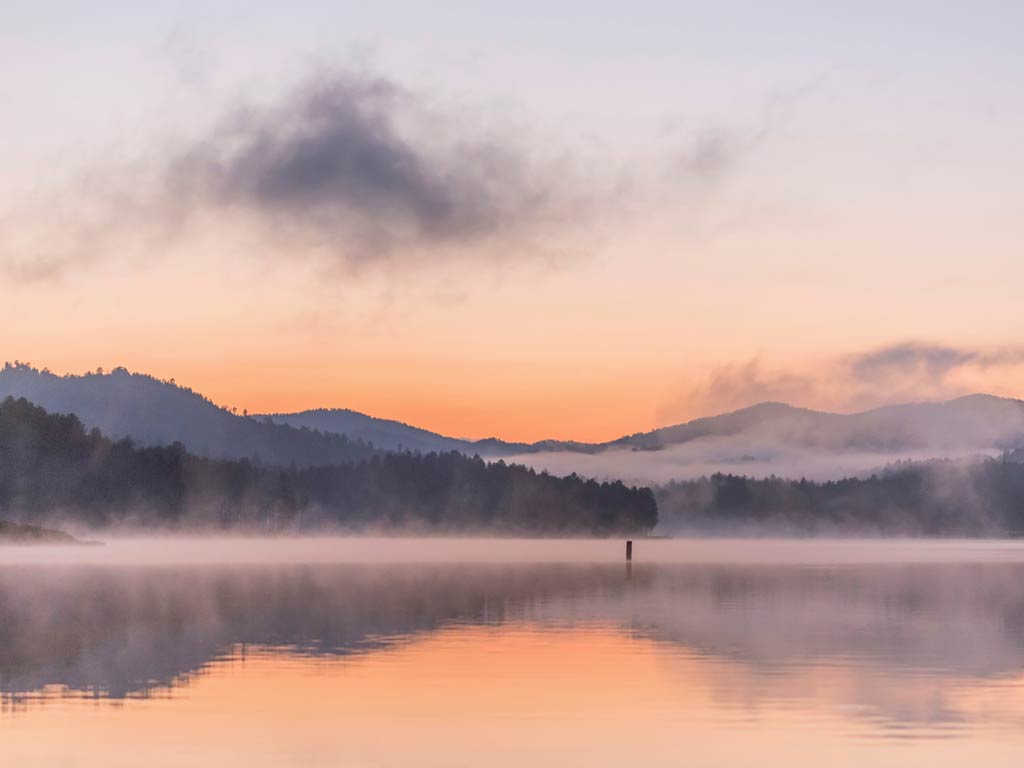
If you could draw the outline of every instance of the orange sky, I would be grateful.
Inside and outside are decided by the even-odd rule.
[[[965,348],[999,349],[1012,343],[1021,310],[1015,285],[1024,284],[1024,265],[984,272],[975,265],[947,263],[948,277],[921,288],[912,274],[874,286],[878,263],[853,265],[841,280],[830,275],[836,265],[808,263],[802,273],[778,279],[784,259],[756,258],[771,251],[765,240],[749,251],[746,270],[723,263],[718,247],[709,247],[676,260],[670,244],[652,245],[641,270],[634,266],[632,247],[606,247],[593,257],[559,269],[528,262],[493,274],[484,268],[446,267],[397,279],[371,274],[325,281],[314,267],[260,267],[225,258],[217,265],[188,252],[141,267],[117,262],[52,282],[11,285],[0,308],[0,346],[6,359],[19,359],[63,373],[124,366],[185,384],[223,405],[258,412],[341,406],[459,436],[533,440],[552,437],[599,441],[771,398],[842,410],[899,399],[943,397],[976,390],[1019,396],[1020,366],[974,367],[937,382],[925,370],[899,389],[882,387],[856,403],[840,373],[808,389],[752,383],[749,393],[726,394],[713,382],[716,372],[755,361],[764,378],[819,377],[837,357],[919,338]],[[973,271],[974,282],[953,279]]]
[[[1016,203],[1024,160],[1018,144],[1024,111],[1007,79],[1020,73],[1013,8],[989,14],[898,12],[904,24],[860,6],[802,19],[814,33],[797,34],[775,14],[747,8],[769,34],[732,26],[735,14],[709,8],[681,20],[665,9],[624,20],[593,8],[523,25],[525,8],[496,24],[469,12],[351,14],[345,8],[254,9],[232,17],[185,2],[179,20],[148,9],[75,17],[56,27],[28,6],[7,20],[11,45],[0,45],[0,87],[12,114],[0,129],[0,357],[72,373],[121,365],[187,384],[221,404],[255,412],[346,407],[465,437],[606,439],[768,399],[839,410],[976,391],[1021,396],[1021,357],[992,364],[990,352],[1021,349],[1024,232]],[[868,381],[848,381],[843,359],[909,341],[988,357],[940,371],[923,366]]]

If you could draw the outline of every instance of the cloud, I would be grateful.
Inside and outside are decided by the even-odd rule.
[[[695,180],[709,184],[717,182],[737,163],[741,155],[748,149],[747,142],[726,131],[705,131],[694,141],[693,145],[682,152],[677,159],[675,166],[676,177],[681,180]]]
[[[740,166],[741,162],[783,131],[794,113],[803,103],[817,95],[825,86],[829,75],[823,74],[790,88],[772,90],[764,99],[758,117],[745,126],[705,128],[695,133],[675,155],[674,162],[669,164],[670,183],[688,188],[693,185],[712,186],[719,184]],[[675,128],[674,121],[669,121],[670,130]]]
[[[785,371],[769,368],[758,357],[741,364],[727,364],[714,369],[704,382],[687,390],[679,397],[664,404],[658,413],[659,422],[670,423],[734,410],[765,401],[784,402],[795,405],[848,412],[897,403],[930,400],[943,400],[994,387],[1002,394],[1019,397],[1020,391],[998,387],[1000,373],[1013,373],[1014,368],[1024,365],[1024,347],[977,348],[915,342],[904,342],[861,352],[838,356],[804,368]]]
[[[848,361],[849,370],[858,380],[874,380],[881,376],[916,374],[920,373],[932,377],[940,377],[976,358],[978,352],[937,345],[927,345],[915,343],[904,343],[853,356]]]
[[[457,124],[445,118],[434,124],[415,96],[388,79],[348,74],[307,82],[275,107],[235,111],[211,134],[171,161],[164,178],[165,190],[174,199],[185,199],[201,205],[244,209],[273,224],[276,230],[327,248],[345,259],[374,259],[393,254],[396,249],[449,244],[475,245],[490,238],[515,236],[537,227],[560,211],[566,198],[551,172],[532,168],[524,152],[492,139],[461,136]],[[454,141],[438,141],[436,135],[458,136]]]
[[[1004,348],[993,350],[982,350],[909,342],[885,347],[850,357],[846,362],[851,373],[857,380],[872,381],[881,377],[902,376],[925,376],[935,379],[942,379],[958,369],[968,366],[975,366],[983,368],[1024,362],[1024,348]]]
[[[55,281],[74,268],[116,259],[146,264],[166,253],[245,253],[286,264],[305,260],[344,270],[372,265],[428,268],[449,263],[561,262],[589,251],[604,240],[603,233],[635,213],[658,220],[653,211],[671,210],[674,227],[680,220],[675,193],[686,196],[686,216],[697,216],[700,206],[777,127],[797,95],[771,96],[752,126],[698,130],[646,165],[622,167],[607,148],[598,156],[574,154],[504,128],[482,109],[439,109],[433,99],[374,72],[323,70],[256,104],[235,102],[218,112],[205,129],[161,145],[139,158],[126,160],[120,146],[101,161],[81,160],[89,170],[65,191],[18,214],[18,237],[0,225],[0,266],[15,280]],[[181,80],[201,91],[211,60],[206,44],[193,28],[181,23],[167,38],[167,54],[190,63]]]
[[[707,381],[688,391],[681,398],[666,404],[659,411],[658,418],[661,424],[679,420],[681,411],[702,416],[735,409],[760,402],[776,402],[803,403],[815,393],[815,381],[802,374],[766,370],[761,361],[756,358],[743,363],[723,365],[714,369],[708,377]]]
[[[96,168],[51,207],[28,247],[15,248],[7,237],[2,256],[9,274],[20,279],[49,279],[103,254],[176,243],[207,231],[255,240],[259,250],[285,258],[326,257],[346,267],[385,261],[424,262],[456,258],[491,260],[563,253],[562,233],[584,225],[596,195],[588,185],[575,183],[571,161],[564,155],[538,157],[513,135],[483,129],[484,115],[444,114],[430,108],[429,100],[382,76],[350,72],[315,75],[268,104],[231,107],[204,133],[121,167]],[[69,208],[69,198],[79,208],[60,220],[61,235],[53,235],[53,210]]]

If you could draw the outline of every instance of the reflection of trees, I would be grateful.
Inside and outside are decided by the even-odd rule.
[[[9,700],[31,695],[52,684],[105,697],[143,695],[180,683],[240,645],[272,646],[290,653],[327,655],[368,651],[453,622],[494,623],[522,620],[546,624],[601,623],[632,628],[664,642],[666,651],[708,656],[728,665],[736,674],[717,684],[752,701],[809,692],[809,670],[831,674],[828,695],[840,704],[866,705],[893,721],[954,721],[957,715],[941,701],[944,678],[983,680],[1019,674],[1024,667],[1024,594],[1018,588],[1024,568],[1016,565],[883,565],[834,567],[637,565],[628,581],[622,567],[599,565],[375,565],[142,568],[9,567],[0,570],[0,690]]]
[[[622,570],[558,567],[348,565],[298,567],[256,566],[232,568],[0,568],[0,689],[9,696],[28,693],[55,684],[104,696],[123,697],[173,683],[241,644],[281,646],[297,652],[316,654],[346,654],[431,629],[447,621],[501,621],[548,597],[622,588]]]
[[[657,636],[696,649],[761,666],[783,665],[820,659],[841,658],[902,667],[928,667],[971,676],[990,676],[1017,673],[1024,667],[1024,592],[1017,587],[1024,575],[1024,566],[1007,564],[876,564],[836,566],[681,566],[638,570],[650,579],[625,602],[619,597],[580,597],[563,610],[646,627]]]

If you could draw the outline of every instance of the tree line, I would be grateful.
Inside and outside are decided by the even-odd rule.
[[[868,477],[825,482],[795,481],[778,478],[755,479],[723,473],[690,481],[670,483],[656,490],[662,524],[667,530],[721,533],[764,532],[827,534],[895,534],[937,536],[1024,535],[1024,454],[1018,450],[996,459],[968,463],[945,460],[899,463]]]
[[[0,514],[24,522],[73,522],[95,528],[117,525],[185,529],[279,530],[402,528],[426,531],[487,531],[516,533],[600,535],[649,532],[657,524],[657,507],[652,490],[570,476],[561,478],[503,462],[492,463],[455,453],[373,453],[357,461],[329,466],[283,468],[261,465],[248,460],[219,460],[195,456],[180,443],[142,448],[127,439],[113,441],[95,429],[86,430],[76,416],[51,414],[24,399],[6,398],[0,405]]]

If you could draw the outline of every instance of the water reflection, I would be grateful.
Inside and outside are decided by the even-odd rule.
[[[241,705],[248,686],[260,686],[263,705],[287,717],[290,696],[347,711],[355,723],[375,712],[383,719],[427,717],[415,707],[441,708],[497,738],[509,738],[493,730],[515,713],[530,720],[531,707],[563,722],[551,744],[563,744],[583,714],[608,721],[611,712],[656,745],[687,723],[705,722],[704,736],[715,730],[779,728],[806,741],[811,733],[841,733],[846,745],[858,739],[923,742],[988,740],[990,765],[1024,743],[1024,564],[983,562],[843,565],[640,564],[627,573],[623,564],[359,564],[120,567],[0,566],[0,729],[86,698],[132,705],[132,699],[165,700],[183,714],[189,698],[220,693],[219,717]],[[736,745],[708,747],[713,764],[744,764],[758,754],[753,742],[731,762],[725,757]],[[475,764],[397,759],[389,752],[390,764]]]

